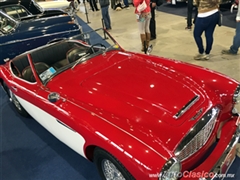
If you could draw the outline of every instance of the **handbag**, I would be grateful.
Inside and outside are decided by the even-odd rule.
[[[223,16],[221,12],[219,10],[219,15],[218,24],[217,22],[218,26],[222,26],[222,22]]]
[[[143,11],[147,8],[147,4],[146,4],[145,0],[143,0],[143,2],[142,3],[138,5],[137,10],[138,12],[142,12]]]

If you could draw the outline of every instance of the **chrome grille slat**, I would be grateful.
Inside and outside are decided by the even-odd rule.
[[[210,137],[215,125],[216,119],[219,111],[216,107],[216,109],[213,109],[203,116],[190,132],[188,134],[184,139],[175,152],[175,154],[178,158],[181,162],[182,161],[186,159],[203,147]],[[204,123],[204,125],[201,125],[201,123]],[[184,146],[182,145],[185,144]]]

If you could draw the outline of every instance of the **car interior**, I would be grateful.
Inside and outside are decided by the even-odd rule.
[[[23,69],[22,74],[23,79],[24,79],[30,82],[34,82],[36,81],[31,68],[32,67],[28,66],[27,67]],[[49,68],[50,67],[46,64],[42,62],[37,62],[39,63],[35,63],[34,66],[36,70],[37,73],[40,74]]]
[[[16,25],[17,24],[6,17],[4,16],[0,13],[0,31],[5,34],[7,34],[7,33],[12,31]]]
[[[73,42],[63,42],[52,45],[48,47],[37,50],[30,53],[37,73],[39,75],[51,67],[56,71],[69,64],[74,62],[80,58],[84,55],[88,53],[90,47],[82,46]],[[12,72],[17,76],[30,82],[34,82],[36,81],[33,74],[32,70],[28,61],[27,55],[23,55],[23,56],[15,58],[12,62],[11,64]]]
[[[79,46],[81,45],[74,43],[76,42],[62,42],[55,44],[45,48],[32,52],[31,55],[32,58],[34,63],[41,62],[43,62],[49,66],[52,67],[57,70],[76,60],[77,60],[77,56],[80,58],[78,55],[85,54],[87,49],[89,49],[84,46]],[[78,49],[78,51],[75,50]]]
[[[7,24],[7,22],[6,18],[4,18],[0,13],[0,27],[2,30],[4,26],[5,27]]]

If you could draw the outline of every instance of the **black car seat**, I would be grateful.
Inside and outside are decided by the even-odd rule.
[[[70,49],[67,53],[67,59],[69,63],[75,62],[75,61],[79,59],[86,54],[86,51],[84,47],[84,49],[79,47],[74,48]]]
[[[29,67],[24,68],[22,72],[22,75],[23,79],[24,79],[30,82],[36,82],[35,78],[33,74],[32,70],[30,66],[27,66]],[[34,64],[36,71],[38,75],[45,71],[45,70],[49,69],[49,66],[45,63],[41,62],[37,62],[39,63]]]

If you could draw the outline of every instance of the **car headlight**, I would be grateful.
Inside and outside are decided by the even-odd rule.
[[[235,114],[239,113],[240,109],[239,110],[240,98],[240,84],[239,84],[236,89],[233,96],[234,107],[232,111],[233,114]]]
[[[163,168],[159,177],[159,180],[177,180],[179,178],[179,174],[182,172],[180,172],[181,168],[181,165],[179,161],[175,158],[172,158],[168,160],[163,167]]]

